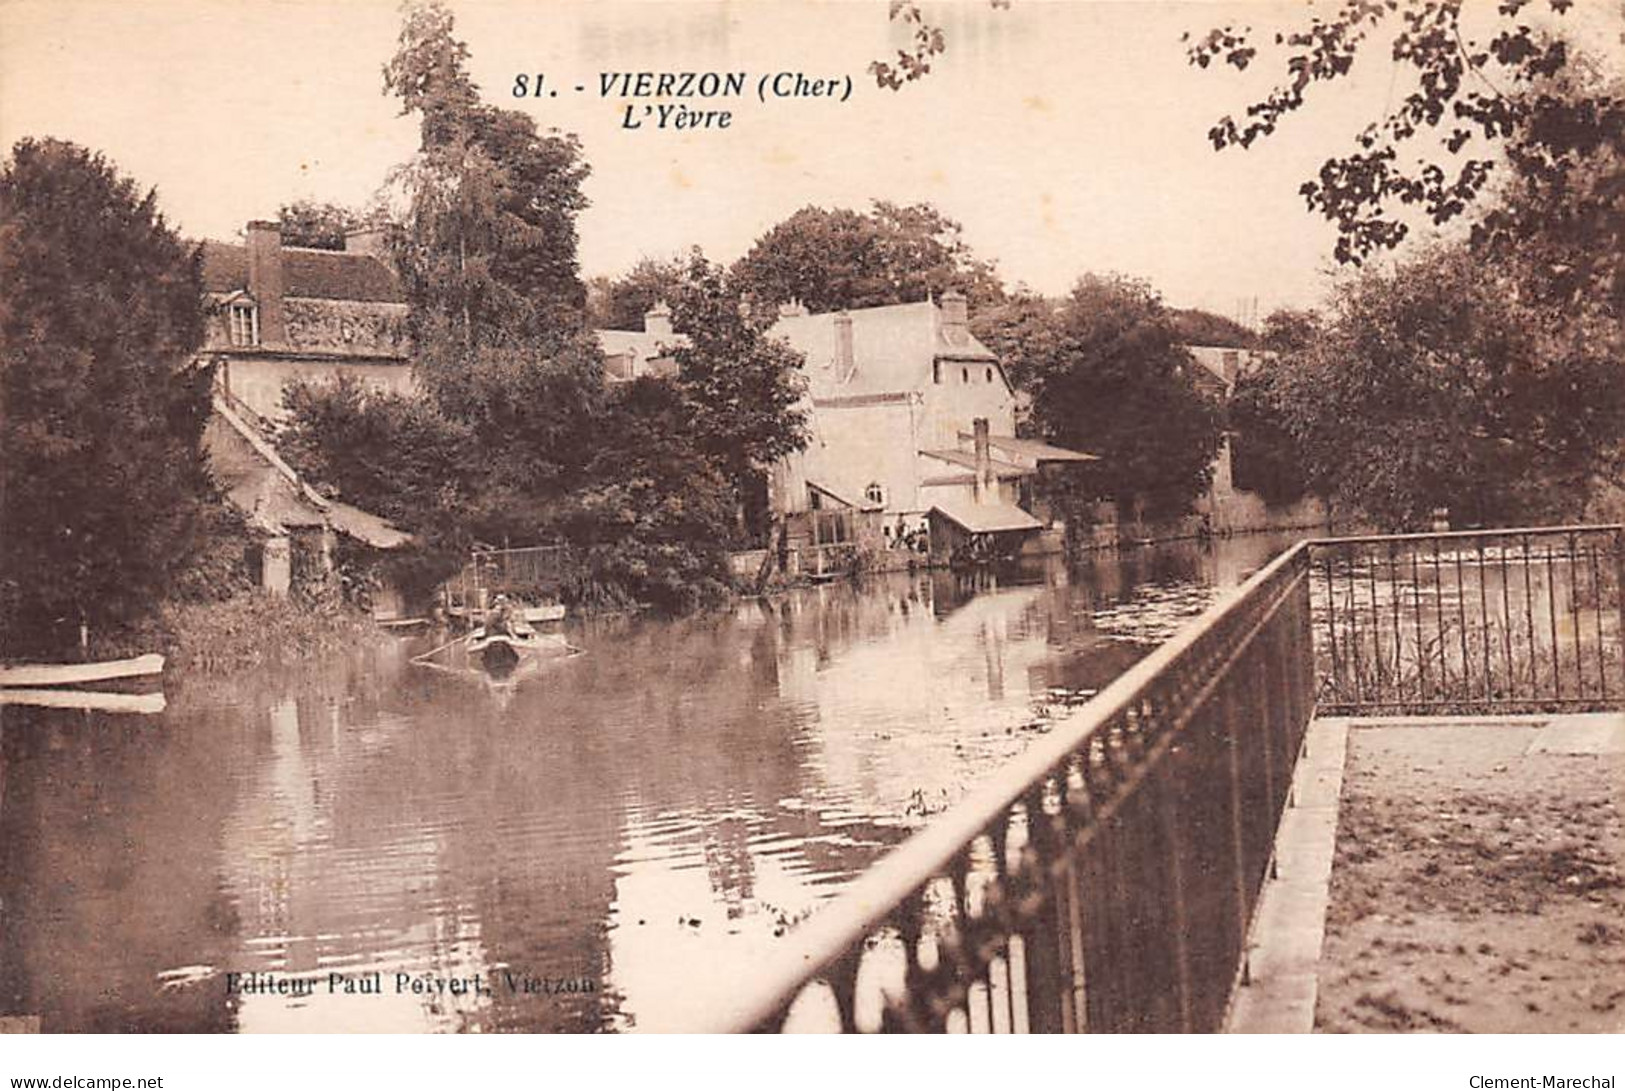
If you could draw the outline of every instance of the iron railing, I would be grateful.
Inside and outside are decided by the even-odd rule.
[[[1302,542],[1282,555],[861,877],[793,934],[723,1030],[1199,1031],[1219,1028],[1236,981],[1246,977],[1246,939],[1306,727],[1314,714],[1616,708],[1625,702],[1625,527],[1610,525],[1328,539]]]
[[[890,855],[791,935],[729,1028],[945,1031],[1201,1031],[1219,1028],[1243,954],[1254,905],[1271,863],[1273,837],[1313,703],[1308,547],[1300,544],[1282,556]]]
[[[473,551],[469,562],[443,586],[446,607],[453,611],[485,608],[496,593],[514,594],[524,598],[556,597],[570,571],[571,559],[565,545],[542,546]]]
[[[1601,710],[1617,706],[1625,693],[1625,666],[1620,638],[1625,599],[1620,593],[1625,555],[1625,528],[1610,525],[1515,529],[1332,539],[1311,542],[1319,707],[1326,714],[1477,713],[1499,711]]]

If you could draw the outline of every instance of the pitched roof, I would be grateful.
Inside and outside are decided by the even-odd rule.
[[[851,494],[845,492],[809,478],[806,483],[810,489],[815,490],[836,501],[845,507],[863,511],[871,511],[882,510],[883,505],[868,500],[858,501],[850,498]]]
[[[398,279],[388,265],[373,255],[283,246],[281,250],[283,265],[284,293],[287,297],[372,302],[403,303],[405,299]],[[224,293],[248,289],[248,257],[246,245],[205,241],[201,244],[203,285],[207,292]]]
[[[932,361],[942,358],[998,364],[995,354],[966,331],[944,330],[937,304],[927,301],[859,309],[846,312],[852,321],[853,371],[850,377],[836,374],[836,313],[782,316],[768,331],[804,354],[811,393],[815,399],[922,389],[931,382]]]
[[[970,500],[945,500],[934,503],[932,510],[972,533],[989,533],[1038,530],[1043,528],[1043,523],[1030,514],[1013,505],[989,503],[978,504]]]
[[[207,442],[211,473],[230,501],[262,529],[272,534],[283,534],[288,528],[326,525],[376,548],[390,549],[412,542],[412,537],[381,517],[342,502],[321,496],[298,476],[223,393],[217,390],[213,395]]]
[[[974,471],[976,467],[975,453],[954,449],[920,450],[921,455],[951,463]],[[990,458],[991,469],[998,478],[1017,478],[1036,474],[1037,470],[994,458]]]

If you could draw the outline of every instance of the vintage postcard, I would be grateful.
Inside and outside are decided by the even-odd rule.
[[[2,0],[0,14],[0,1029],[27,1032],[1593,1032],[1625,1030],[1625,352],[1620,255],[1625,252],[1625,7],[1563,0],[1335,2],[269,0]],[[1614,1074],[1551,1055],[1530,1071],[1479,1072],[1473,1087],[1613,1087]]]

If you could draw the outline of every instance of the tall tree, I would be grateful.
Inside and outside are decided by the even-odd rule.
[[[585,289],[579,277],[576,218],[587,202],[580,188],[589,172],[575,137],[553,131],[542,135],[529,115],[484,105],[466,69],[467,47],[455,37],[453,15],[433,0],[409,6],[397,53],[384,71],[386,90],[402,100],[402,112],[419,116],[421,141],[417,156],[395,173],[410,199],[404,230],[397,233],[400,264],[415,315],[445,322],[448,336],[468,350],[520,342],[547,347],[568,343],[582,329]]]
[[[1032,399],[1032,423],[1039,434],[1057,444],[1101,456],[1096,474],[1097,492],[1119,501],[1142,501],[1151,516],[1181,515],[1208,485],[1221,434],[1219,409],[1197,390],[1192,379],[1193,363],[1165,306],[1148,284],[1128,278],[1085,276],[1045,322],[1036,312],[1029,315],[1027,335],[1012,343],[1015,353],[1022,358]]]
[[[1295,441],[1296,457],[1313,489],[1393,530],[1426,526],[1435,507],[1449,507],[1459,523],[1488,523],[1580,517],[1599,480],[1618,479],[1625,436],[1625,392],[1617,378],[1625,338],[1617,323],[1595,311],[1545,303],[1515,275],[1488,267],[1460,246],[1430,250],[1391,273],[1368,271],[1342,289],[1322,331],[1284,358],[1268,389],[1270,400]]]
[[[973,309],[992,304],[1002,297],[1003,289],[992,263],[976,258],[962,237],[962,226],[928,204],[903,206],[876,200],[867,214],[845,209],[803,208],[765,233],[731,269],[737,289],[762,309],[797,299],[815,313],[923,300],[956,287],[967,295]]]
[[[57,140],[22,140],[0,172],[0,281],[7,285],[0,307],[0,624],[10,644],[45,638],[52,623],[116,623],[131,618],[167,592],[202,534],[212,496],[200,441],[209,408],[210,372],[192,365],[204,332],[197,258],[164,222],[152,191],[142,194],[101,155]]]
[[[690,411],[690,423],[697,447],[718,464],[734,490],[743,511],[758,502],[763,476],[773,463],[805,445],[807,436],[800,353],[764,333],[767,317],[754,317],[742,308],[725,272],[696,250],[690,253],[672,300],[674,329],[685,336],[687,342],[672,353],[678,365],[677,384]]]
[[[445,415],[470,425],[485,442],[488,456],[514,486],[539,501],[568,487],[571,472],[585,464],[593,409],[601,391],[601,357],[584,317],[585,290],[578,273],[576,216],[587,205],[580,186],[589,172],[574,136],[539,132],[529,115],[484,105],[466,69],[467,47],[454,34],[454,17],[441,5],[430,0],[408,6],[397,52],[384,71],[385,86],[421,124],[418,155],[396,173],[410,200],[404,226],[396,235],[396,254],[410,305],[416,364],[427,388]]]

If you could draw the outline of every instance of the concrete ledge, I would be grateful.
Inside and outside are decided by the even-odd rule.
[[[1526,752],[1570,755],[1583,754],[1625,754],[1625,714],[1614,713],[1554,715],[1539,733]]]
[[[1278,875],[1265,883],[1251,927],[1247,974],[1233,997],[1225,1028],[1228,1033],[1309,1033],[1313,1030],[1317,997],[1317,977],[1326,913],[1349,724],[1347,719],[1324,719],[1311,722],[1305,739],[1306,752],[1295,767],[1291,803],[1284,814],[1276,838],[1275,853]]]

